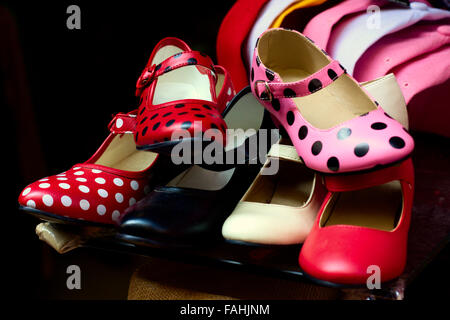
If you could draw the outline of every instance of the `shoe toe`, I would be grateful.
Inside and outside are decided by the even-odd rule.
[[[261,244],[274,245],[285,245],[302,243],[305,239],[313,224],[317,212],[310,208],[301,209],[293,207],[262,204],[264,203],[242,202],[238,205],[222,226],[222,234],[225,239],[239,241]]]
[[[313,230],[304,244],[300,253],[299,262],[302,269],[307,275],[320,280],[338,284],[365,284],[375,270],[379,270],[379,278],[382,283],[400,275],[403,270],[406,259],[406,241],[402,241],[393,233],[374,229],[343,225],[337,225]]]

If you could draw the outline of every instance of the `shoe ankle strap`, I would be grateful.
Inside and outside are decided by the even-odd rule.
[[[303,164],[303,160],[299,156],[294,146],[276,143],[274,144],[273,144],[267,155],[267,157],[276,158],[289,161],[296,162]]]
[[[136,116],[137,110],[134,110],[128,113],[118,113],[114,115],[112,120],[111,121],[108,125],[108,127],[111,133],[116,134],[133,133],[135,132],[136,124]]]
[[[141,74],[137,82],[136,87],[136,96],[140,96],[144,89],[146,87],[152,83],[154,79],[166,73],[174,70],[179,68],[191,65],[201,66],[206,68],[210,70],[216,79],[214,65],[211,59],[207,55],[197,51],[188,51],[184,52],[178,53],[168,58],[160,63],[156,65],[154,64],[145,68]]]
[[[343,74],[347,72],[336,60],[332,60],[329,64],[308,77],[299,81],[291,82],[282,82],[281,78],[271,70],[267,68],[261,63],[258,68],[265,68],[265,72],[269,80],[271,77],[273,80],[265,81],[267,80],[254,80],[254,90],[259,99],[272,101],[272,99],[302,97],[306,96],[320,90],[320,89],[324,88],[332,83]],[[272,82],[277,79],[280,82]]]

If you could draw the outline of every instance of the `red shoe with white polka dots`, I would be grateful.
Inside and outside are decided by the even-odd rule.
[[[167,175],[167,181],[177,174],[177,169],[161,167],[171,165],[170,161],[165,161],[156,153],[136,150],[133,135],[136,124],[136,110],[127,114],[121,113],[117,114],[109,125],[110,134],[94,155],[84,163],[77,164],[65,172],[41,179],[27,186],[19,196],[19,204],[22,209],[45,220],[58,222],[94,224],[115,224],[122,212],[145,196],[151,189],[150,185],[158,179],[165,182],[164,175]]]
[[[221,115],[227,104],[235,94],[231,79],[226,70],[219,66],[215,66],[209,56],[197,51],[192,51],[186,43],[179,39],[170,37],[162,40],[157,44],[151,55],[146,67],[137,81],[136,95],[140,98],[135,135],[135,141],[138,149],[157,151],[161,153],[170,153],[172,147],[182,141],[210,141],[207,137],[209,129],[214,129],[215,141],[226,145],[226,124]]]

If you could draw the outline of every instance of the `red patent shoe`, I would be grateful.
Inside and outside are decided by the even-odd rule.
[[[214,65],[211,59],[203,53],[192,51],[186,43],[176,38],[165,38],[158,43],[152,53],[147,65],[138,80],[136,94],[140,99],[135,140],[138,149],[166,152],[179,142],[186,141],[203,140],[204,133],[209,129],[220,130],[222,139],[216,141],[226,144],[226,125],[221,115],[227,104],[235,94],[230,78],[225,69]]]
[[[65,172],[41,179],[27,186],[19,196],[19,203],[22,209],[45,220],[64,222],[99,224],[114,224],[123,211],[141,199],[150,189],[149,184],[159,179],[164,180],[164,174],[168,179],[176,175],[175,170],[160,167],[170,165],[170,161],[159,160],[160,156],[155,153],[136,150],[133,135],[136,124],[136,111],[126,114],[120,113],[116,115],[109,125],[111,133],[92,157],[84,163],[77,164]]]
[[[413,199],[414,179],[413,162],[409,159],[397,165],[376,171],[357,175],[339,176],[325,176],[326,187],[329,191],[319,212],[317,219],[301,250],[299,258],[300,266],[307,276],[326,283],[352,285],[362,285],[367,283],[368,278],[378,270],[380,282],[385,282],[396,278],[403,272],[406,261],[408,228],[410,224]]]

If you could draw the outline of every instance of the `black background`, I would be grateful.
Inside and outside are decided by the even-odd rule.
[[[109,133],[107,127],[113,113],[131,111],[136,107],[135,84],[156,43],[166,36],[179,37],[188,43],[192,49],[207,53],[216,61],[215,44],[220,23],[234,1],[224,0],[207,2],[197,1],[23,1],[0,2],[0,9],[9,16],[0,23],[7,23],[14,32],[8,32],[0,42],[15,57],[16,63],[1,61],[5,67],[0,70],[0,104],[3,114],[3,187],[3,230],[2,234],[5,259],[3,265],[6,284],[11,291],[11,296],[46,297],[48,284],[41,274],[51,277],[52,269],[48,271],[43,256],[51,255],[35,235],[34,230],[37,220],[18,211],[17,197],[26,185],[40,178],[67,170],[74,164],[89,159]],[[77,4],[81,10],[81,30],[69,30],[66,26],[67,6]],[[11,81],[11,72],[25,84],[12,93],[20,97],[13,104],[6,98],[10,93],[7,83]],[[8,49],[11,42],[20,44],[18,48]],[[28,96],[30,102],[26,108],[21,104]]]

